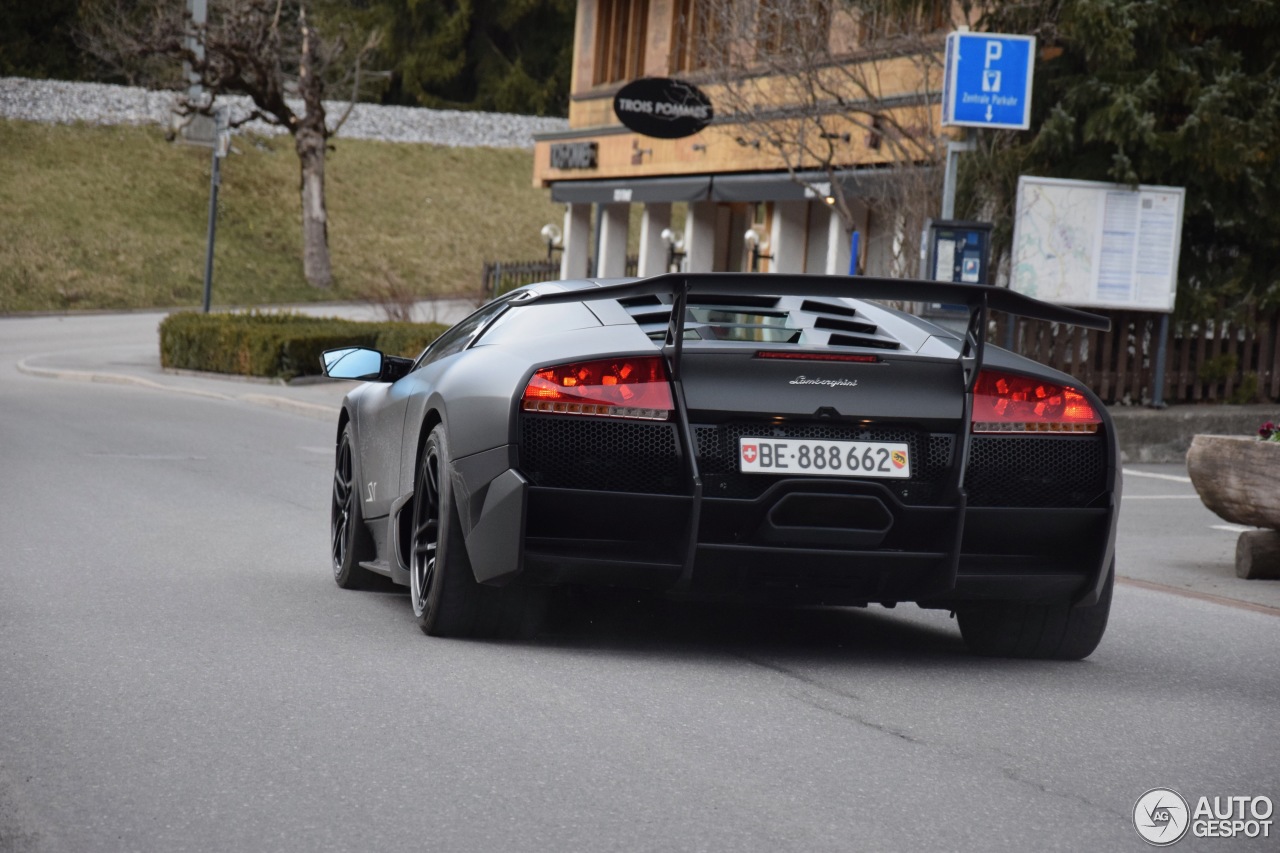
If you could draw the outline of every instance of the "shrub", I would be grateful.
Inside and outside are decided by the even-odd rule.
[[[1259,391],[1259,380],[1257,372],[1249,372],[1244,374],[1240,381],[1239,387],[1230,395],[1229,403],[1239,405],[1252,403],[1257,400]]]
[[[324,350],[353,345],[372,347],[390,355],[415,356],[448,327],[440,324],[362,322],[285,313],[204,314],[193,312],[180,312],[168,316],[160,325],[160,354],[162,367],[287,379],[321,373],[320,356]]]

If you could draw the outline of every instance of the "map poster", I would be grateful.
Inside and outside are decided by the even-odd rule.
[[[1019,179],[1012,251],[1011,289],[1051,303],[1087,308],[1130,309],[1169,313],[1174,308],[1185,192],[1183,188],[1152,186],[1131,187],[1114,184],[1023,176]]]

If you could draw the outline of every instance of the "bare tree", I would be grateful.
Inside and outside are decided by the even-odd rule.
[[[676,65],[702,76],[712,85],[719,115],[730,124],[739,144],[773,154],[795,180],[828,197],[848,233],[856,228],[855,196],[877,216],[892,222],[894,272],[913,273],[923,219],[939,208],[946,141],[938,122],[945,32],[968,19],[971,3],[940,0],[685,0],[677,25]],[[883,174],[870,189],[853,186],[848,175],[854,166],[876,166]],[[824,177],[821,182],[803,177],[815,173]]]
[[[177,110],[184,115],[213,112],[212,98],[222,94],[244,94],[252,100],[254,109],[230,123],[233,128],[257,119],[283,128],[292,135],[300,166],[304,274],[310,285],[325,288],[332,284],[325,198],[325,162],[329,139],[336,134],[349,115],[361,85],[361,64],[377,46],[377,33],[368,34],[359,50],[350,49],[344,33],[325,38],[316,29],[308,0],[224,0],[212,5],[207,23],[195,25],[181,3],[173,0],[102,0],[87,5],[82,41],[86,49],[103,63],[130,75],[144,74],[140,81],[175,87],[197,81],[209,97],[197,98],[188,92],[177,95]],[[324,99],[328,86],[351,85],[351,103],[334,124],[329,125]],[[189,69],[190,79],[185,81],[175,72],[181,62]]]

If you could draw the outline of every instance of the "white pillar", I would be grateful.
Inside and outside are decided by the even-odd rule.
[[[587,267],[591,227],[591,204],[569,203],[566,208],[563,231],[563,250],[561,254],[560,279],[574,279],[587,277],[589,271]]]
[[[712,202],[691,202],[688,207],[685,232],[685,270],[689,272],[709,272],[713,270],[717,224],[717,205]]]
[[[630,205],[626,203],[603,204],[601,223],[599,277],[623,277],[626,273],[626,261],[629,221]]]
[[[846,232],[842,221],[834,206],[829,206],[829,211],[826,266],[825,273],[829,275],[847,275],[849,271],[850,248],[850,236]]]
[[[769,240],[770,248],[768,252],[772,257],[770,267],[771,271],[779,273],[802,273],[805,269],[806,225],[808,201],[781,201],[774,204]]]
[[[820,201],[808,201],[807,242],[805,272],[816,274],[825,273],[827,261],[828,232],[829,228],[827,205]]]
[[[642,214],[639,247],[638,275],[642,277],[660,274],[667,272],[668,247],[661,239],[661,232],[670,227],[672,205],[666,202],[645,203]]]

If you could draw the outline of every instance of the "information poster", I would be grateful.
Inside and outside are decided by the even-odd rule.
[[[1012,252],[1011,289],[1051,303],[1083,307],[1172,312],[1175,298],[1185,193],[1184,188],[1143,186],[1134,189],[1123,185],[1023,176],[1019,180]]]

